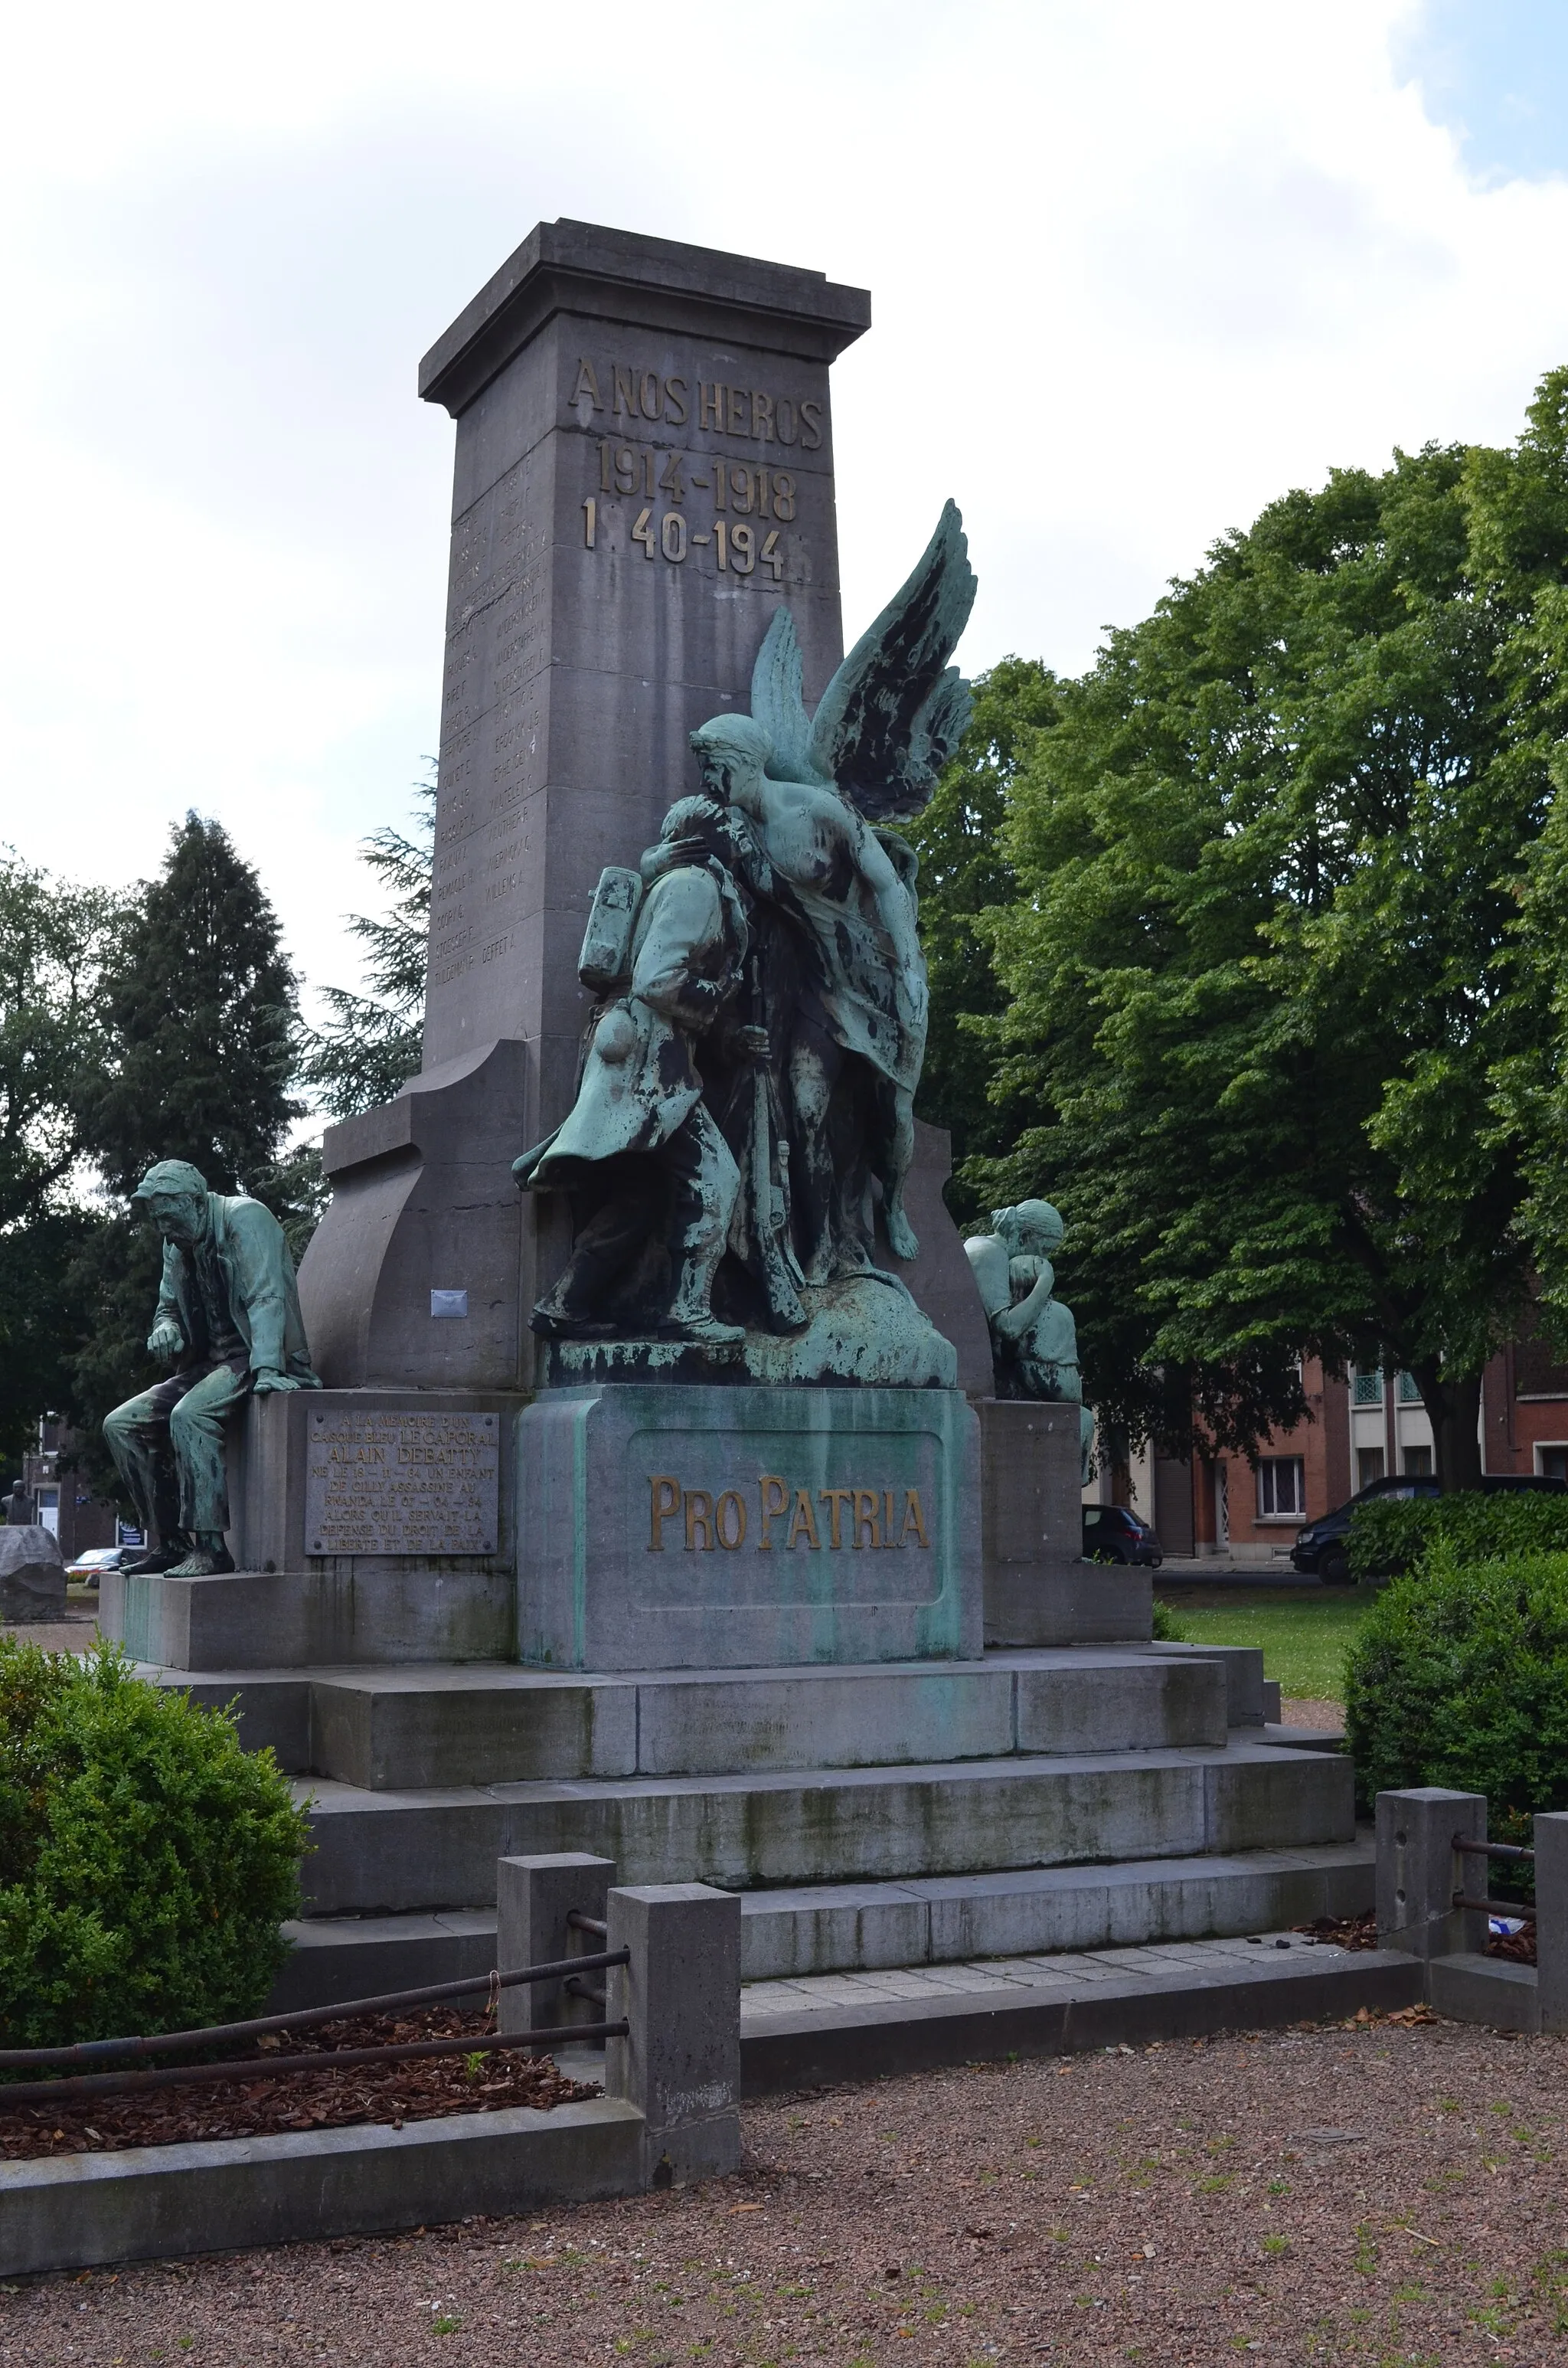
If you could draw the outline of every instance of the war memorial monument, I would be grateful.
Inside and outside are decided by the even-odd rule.
[[[331,1201],[298,1276],[304,1336],[284,1381],[228,1395],[226,1532],[103,1587],[103,1625],[168,1681],[241,1706],[244,1741],[271,1745],[314,1800],[307,1911],[279,1994],[290,2006],[467,1974],[494,1962],[496,1858],[571,1851],[613,1861],[630,1884],[700,1881],[741,1892],[746,1976],[1250,1930],[1370,1903],[1370,1857],[1354,1837],[1348,1763],[1265,1742],[1259,1657],[1153,1645],[1149,1576],[1079,1560],[1082,1401],[1070,1315],[1054,1301],[1050,1204],[1006,1212],[968,1254],[943,1201],[947,1141],[913,1116],[926,1025],[916,864],[899,825],[924,803],[969,711],[952,658],[975,588],[958,510],[915,518],[891,484],[878,532],[889,600],[845,655],[838,595],[830,365],[869,324],[869,297],[815,273],[562,221],[539,226],[425,358],[419,393],[456,419],[455,489],[424,1066],[392,1103],[327,1131]]]

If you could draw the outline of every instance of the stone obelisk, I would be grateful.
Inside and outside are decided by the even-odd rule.
[[[818,273],[564,221],[539,226],[424,359],[419,392],[454,415],[457,446],[427,1007],[422,1074],[391,1104],[328,1131],[324,1152],[334,1195],[300,1281],[313,1354],[331,1386],[527,1389],[535,1378],[528,1311],[568,1251],[561,1196],[520,1198],[509,1165],[570,1108],[588,999],[576,976],[577,953],[599,871],[652,842],[670,802],[696,785],[686,735],[726,705],[745,708],[754,658],[776,608],[788,601],[802,644],[807,699],[817,698],[842,655],[829,363],[869,325],[869,297]],[[988,1350],[955,1232],[939,1201],[942,1137],[930,1137],[914,1210],[924,1252],[910,1284],[934,1321],[958,1346],[966,1386],[987,1387]],[[895,573],[924,539],[913,518],[887,552]]]

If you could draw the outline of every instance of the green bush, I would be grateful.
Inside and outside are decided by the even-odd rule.
[[[1152,1636],[1154,1641],[1187,1642],[1185,1633],[1165,1603],[1156,1598],[1153,1602]]]
[[[1460,1563],[1481,1562],[1515,1554],[1568,1552],[1568,1494],[1521,1491],[1493,1494],[1472,1491],[1416,1499],[1374,1498],[1354,1510],[1347,1546],[1353,1576],[1364,1581],[1402,1577],[1417,1569],[1428,1549],[1440,1541],[1451,1547]]]
[[[185,1695],[136,1679],[123,1653],[111,1647],[82,1658],[0,1638],[0,2045],[34,2046],[209,2024],[256,2011],[289,1949],[278,1926],[299,1908],[299,1865],[308,1829],[270,1753],[241,1750],[232,1713],[197,1708]]]
[[[1494,1836],[1531,1812],[1568,1808],[1568,1553],[1465,1564],[1446,1542],[1432,1545],[1418,1573],[1397,1580],[1375,1600],[1346,1657],[1346,1736],[1364,1799],[1382,1790],[1432,1784],[1486,1793]]]

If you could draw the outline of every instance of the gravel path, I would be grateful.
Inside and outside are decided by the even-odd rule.
[[[764,2102],[746,2109],[747,2159],[739,2178],[710,2188],[421,2234],[34,2282],[0,2290],[0,2361],[39,2368],[333,2362],[346,2368],[581,2363],[823,2368],[991,2368],[994,2362],[1144,2362],[1159,2368],[1235,2360],[1435,2368],[1470,2361],[1568,2362],[1568,2045],[1444,2024],[1380,2022],[948,2072]]]
[[[1281,1704],[1281,1724],[1326,1733],[1343,1731],[1345,1718],[1345,1707],[1342,1702],[1327,1699],[1285,1697]]]

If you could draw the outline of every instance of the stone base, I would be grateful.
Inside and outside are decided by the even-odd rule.
[[[462,1565],[362,1572],[341,1561],[307,1573],[243,1572],[203,1579],[105,1572],[100,1581],[99,1628],[106,1637],[124,1643],[134,1659],[182,1671],[233,1671],[329,1665],[471,1661],[510,1657],[513,1648],[512,1586],[509,1573]]]
[[[1090,1642],[1145,1642],[1152,1636],[1153,1590],[1148,1571],[1086,1563],[1082,1557],[1082,1494],[1080,1479],[1080,1410],[1076,1404],[987,1399],[980,1402],[985,1642],[989,1645],[1028,1647]]]
[[[977,1527],[978,1428],[966,1400],[957,1391],[801,1389],[621,1383],[545,1394],[517,1421],[518,1656],[528,1664],[565,1668],[733,1668],[974,1656],[981,1648],[981,1597]]]

